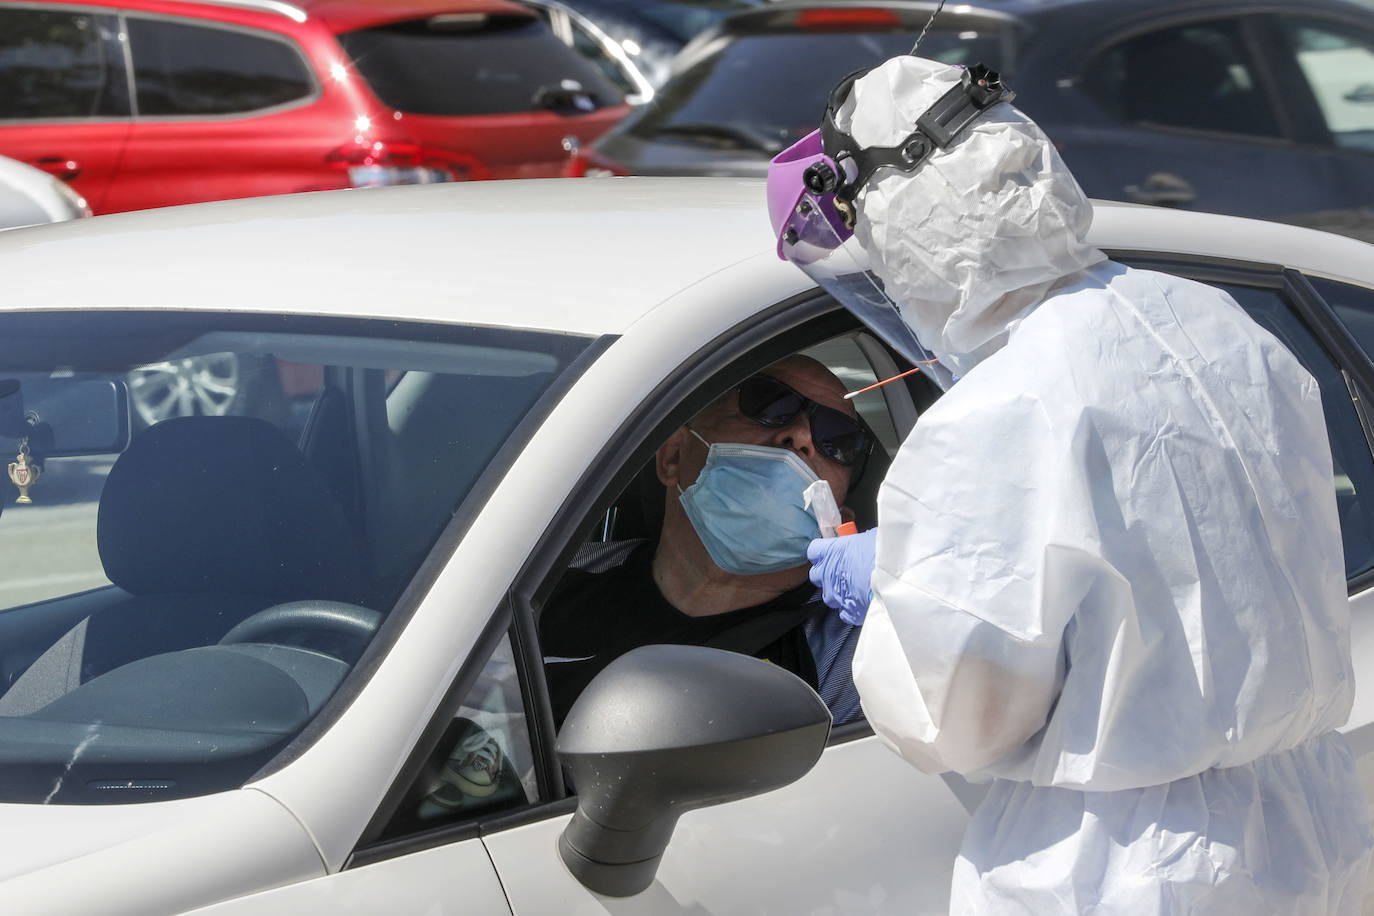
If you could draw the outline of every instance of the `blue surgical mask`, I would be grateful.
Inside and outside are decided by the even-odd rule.
[[[739,443],[710,443],[690,429],[709,449],[707,461],[693,484],[680,493],[680,503],[713,561],[723,570],[740,575],[752,575],[794,568],[804,563],[809,542],[822,535],[815,515],[807,507],[805,494],[820,479],[797,453],[786,449]]]

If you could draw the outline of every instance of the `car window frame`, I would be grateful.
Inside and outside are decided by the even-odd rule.
[[[388,789],[343,867],[353,868],[571,813],[578,799],[568,791],[555,750],[556,735],[538,641],[536,608],[545,600],[580,545],[663,439],[727,388],[726,378],[739,377],[819,340],[859,328],[858,321],[821,290],[814,289],[781,301],[722,333],[683,362],[642,400],[583,471],[514,579],[503,603],[497,608]],[[495,646],[508,632],[521,684],[540,797],[518,809],[473,814],[470,818],[384,841],[382,835]],[[831,731],[830,746],[874,734],[863,719]],[[438,574],[450,551],[443,550],[447,531],[418,576]]]
[[[1290,148],[1300,145],[1290,111],[1268,56],[1267,38],[1262,20],[1266,14],[1259,11],[1220,11],[1213,10],[1181,11],[1175,14],[1132,24],[1110,32],[1095,42],[1076,69],[1071,81],[1084,88],[1083,94],[1098,114],[1114,127],[1141,129],[1178,137],[1247,144],[1273,148]],[[1234,21],[1239,29],[1242,50],[1249,57],[1257,83],[1278,127],[1278,137],[1165,124],[1157,122],[1122,119],[1110,110],[1097,93],[1087,88],[1091,83],[1089,73],[1104,55],[1124,43],[1161,31],[1190,25]]]
[[[128,125],[132,123],[135,103],[133,96],[133,78],[127,33],[124,28],[123,11],[116,8],[75,4],[18,2],[5,5],[5,9],[37,11],[109,17],[117,23],[119,31],[116,40],[120,46],[119,65],[124,76],[127,113],[111,115],[12,119],[0,118],[0,127],[7,128],[50,125]]]
[[[118,10],[128,86],[130,114],[129,119],[134,125],[165,123],[235,121],[266,116],[311,106],[323,97],[323,88],[312,59],[293,37],[280,32],[207,18],[132,10]],[[128,23],[130,19],[170,22],[178,25],[237,33],[284,44],[295,54],[306,72],[311,90],[301,98],[265,107],[230,113],[198,114],[170,114],[144,115],[139,110],[137,87],[135,53]]]

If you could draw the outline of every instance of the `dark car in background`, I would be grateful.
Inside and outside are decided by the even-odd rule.
[[[986,63],[1003,71],[1021,107],[1045,129],[1089,194],[1096,197],[1280,220],[1374,240],[1374,17],[1368,3],[1317,0],[1281,5],[1254,0],[1197,0],[1143,4],[1133,0],[975,0],[945,7],[921,47],[920,54],[954,64]],[[907,51],[936,6],[935,2],[783,2],[728,18],[684,48],[673,77],[654,100],[569,164],[570,174],[634,174],[763,175],[771,156],[817,126],[829,91],[845,74]]]
[[[554,176],[563,168],[571,135],[589,143],[627,113],[623,94],[597,67],[560,40],[531,8],[497,0],[81,0],[0,0],[0,152],[64,179],[99,213],[298,191],[488,178]]]

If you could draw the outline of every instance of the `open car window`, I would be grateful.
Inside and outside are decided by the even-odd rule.
[[[576,548],[541,610],[540,629],[545,675],[557,724],[595,672],[636,643],[666,642],[726,648],[769,659],[807,680],[828,704],[838,725],[862,720],[849,669],[858,633],[823,606],[804,576],[767,601],[715,615],[693,615],[689,609],[669,605],[651,576],[673,495],[660,480],[652,454],[639,462],[630,480]],[[893,454],[915,420],[916,410],[909,388],[899,383],[855,397],[855,413],[874,444],[864,459],[850,469],[846,506],[862,531],[876,525],[876,494]],[[845,390],[854,391],[890,377],[901,369],[888,351],[865,331],[853,329],[792,352],[819,362]],[[737,378],[712,380],[697,395],[703,406]],[[754,359],[756,371],[776,362],[783,355],[772,349]],[[640,453],[664,443],[644,443]]]
[[[240,785],[299,732],[343,682],[450,520],[526,416],[588,340],[574,336],[500,329],[164,310],[160,311],[11,313],[0,317],[0,381],[0,444],[23,470],[0,484],[0,758],[0,802],[84,804],[181,798]],[[127,448],[99,453],[98,442],[117,442],[126,429]]]

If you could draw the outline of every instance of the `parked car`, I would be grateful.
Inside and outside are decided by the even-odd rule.
[[[1280,8],[1258,0],[1140,3],[1135,0],[975,0],[944,8],[919,53],[953,64],[986,63],[1001,70],[1018,95],[1016,104],[1045,128],[1090,196],[1280,220],[1374,240],[1374,17],[1367,6],[1341,0],[1313,0]],[[782,3],[727,18],[684,49],[674,77],[657,98],[569,165],[569,174],[642,174],[762,175],[771,156],[817,125],[830,89],[847,73],[907,51],[936,6],[930,2],[833,2]]]
[[[628,179],[468,184],[256,199],[135,213],[0,234],[0,378],[121,379],[147,365],[227,353],[317,368],[307,420],[299,430],[270,413],[175,418],[153,425],[104,457],[49,457],[48,467],[81,460],[92,482],[85,501],[48,503],[40,476],[26,505],[4,504],[0,532],[0,894],[10,911],[96,914],[465,912],[525,916],[572,913],[944,913],[954,856],[978,788],[913,771],[860,723],[826,732],[810,689],[774,668],[756,714],[742,713],[738,672],[709,649],[669,655],[691,690],[665,669],[638,672],[637,701],[663,686],[698,705],[635,703],[650,720],[624,726],[616,746],[590,728],[562,746],[570,761],[616,751],[601,777],[584,768],[574,795],[556,752],[534,621],[551,588],[581,548],[631,533],[646,492],[635,484],[658,443],[707,402],[784,353],[810,352],[857,387],[904,365],[773,249],[758,181]],[[1318,380],[1327,414],[1351,598],[1358,693],[1347,733],[1374,797],[1374,455],[1368,435],[1374,376],[1374,248],[1356,241],[1274,223],[1102,204],[1091,237],[1122,260],[1219,284],[1292,349]],[[667,845],[648,890],[614,903],[588,889],[598,869],[566,869],[557,843],[579,803],[617,812],[626,785],[665,804],[732,797],[661,826]],[[918,375],[861,396],[861,408],[889,454],[937,393]],[[724,723],[753,748],[749,773],[721,760]],[[586,722],[625,723],[597,705],[625,695],[613,678],[586,700]],[[884,456],[877,454],[850,504],[870,511]]]
[[[306,0],[298,6],[281,0],[93,0],[75,3],[40,0],[0,0],[0,153],[28,162],[71,184],[97,213],[306,190],[557,174],[567,156],[563,140],[571,133],[588,143],[627,112],[621,91],[556,37],[530,9],[500,0]]]
[[[694,37],[730,14],[763,5],[769,0],[570,0],[573,6],[593,21],[622,46],[655,86],[662,85],[669,77],[675,55]]]
[[[85,201],[69,187],[41,170],[0,155],[0,229],[14,228],[91,216],[91,211]]]

